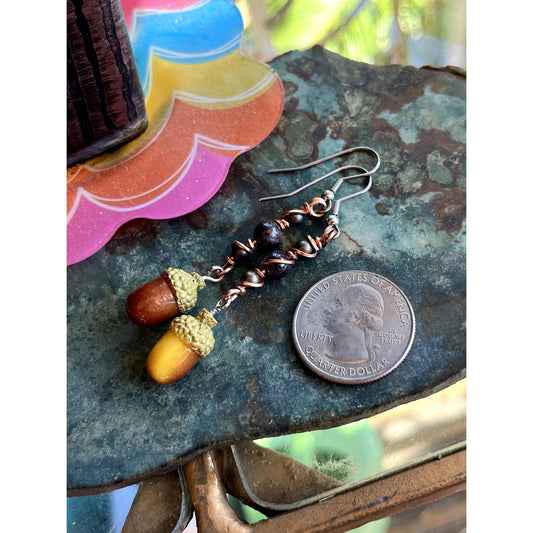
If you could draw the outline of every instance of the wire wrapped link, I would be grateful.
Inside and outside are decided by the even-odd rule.
[[[311,246],[314,252],[307,252],[301,249],[293,247],[285,253],[296,260],[300,257],[309,258],[314,258],[323,247],[323,245],[319,237],[307,235],[307,239]]]
[[[299,209],[294,209],[284,212],[279,219],[273,221],[278,225],[282,232],[290,228],[290,223],[288,219],[294,215],[308,216],[316,218],[322,217],[331,208],[331,203],[327,198],[315,197],[309,203],[305,202],[303,206]],[[201,278],[205,281],[210,281],[216,283],[220,282],[224,276],[233,270],[237,264],[237,260],[233,257],[226,257],[225,263],[221,266],[217,265],[212,266],[208,273]],[[257,241],[249,239],[245,243],[235,240],[231,243],[236,247],[248,254],[254,253],[257,247]],[[300,251],[295,251],[300,255],[306,257],[314,257],[316,253],[310,255]],[[311,244],[317,253],[316,245],[316,241],[310,240]],[[280,263],[282,260],[270,260],[270,263]],[[308,239],[313,239],[310,235]],[[325,242],[329,242],[330,238]]]
[[[228,308],[233,301],[239,297],[243,296],[247,293],[247,289],[263,288],[265,277],[265,272],[258,267],[253,270],[257,274],[260,281],[257,282],[241,280],[235,287],[229,290],[220,298],[211,314],[217,313],[222,310]]]
[[[212,266],[208,273],[206,275],[202,276],[202,280],[217,283],[221,281],[225,275],[233,270],[237,262],[231,257],[226,257],[226,261],[223,266],[216,265]]]
[[[201,278],[205,281],[210,281],[216,283],[220,282],[224,277],[227,274],[233,270],[237,264],[235,257],[228,257],[227,255],[225,262],[222,266],[216,265],[212,266],[208,273]],[[236,240],[232,242],[233,245],[239,248],[248,254],[252,254],[256,248],[256,242],[248,238],[246,244]]]
[[[238,247],[244,251],[249,254],[252,254],[255,250],[257,245],[256,241],[249,239],[247,239],[247,243],[245,244],[241,242],[236,240],[232,241],[232,244]]]
[[[231,303],[240,295],[236,290],[232,289],[223,295],[216,304],[214,308],[210,312],[211,315],[214,315],[219,312],[223,310],[228,308]]]
[[[289,223],[285,219],[289,218],[293,215],[312,216],[310,217],[319,218],[325,215],[325,213],[329,210],[331,206],[331,202],[321,197],[315,197],[309,203],[305,201],[301,208],[297,209],[293,209],[285,212],[281,215],[281,219],[286,223],[288,228]]]
[[[320,242],[321,242],[323,246],[327,245],[330,241],[335,239],[340,235],[340,231],[338,227],[339,226],[332,224],[334,225],[331,225],[327,226],[324,232],[320,238]]]
[[[340,232],[336,225],[331,225],[326,227],[322,235],[318,236],[307,235],[307,239],[313,251],[309,252],[294,247],[284,252],[285,258],[264,258],[257,267],[252,270],[258,277],[259,281],[241,280],[236,286],[225,293],[217,303],[212,313],[213,314],[229,307],[237,298],[245,295],[248,289],[254,289],[263,287],[265,282],[265,272],[269,265],[274,264],[292,266],[302,257],[307,258],[313,258],[332,240],[338,237]]]
[[[290,223],[282,217],[284,216],[282,215],[281,219],[276,219],[272,222],[275,222],[280,228],[283,231],[287,230],[290,226]]]
[[[340,231],[336,224],[328,224],[321,236],[306,235],[311,248],[311,252],[294,247],[285,252],[285,258],[264,258],[253,271],[258,277],[258,281],[242,280],[233,288],[229,290],[220,298],[212,312],[214,314],[229,307],[237,298],[245,295],[249,289],[263,288],[265,281],[265,273],[269,265],[283,265],[292,266],[300,257],[313,258],[332,240],[340,236]],[[284,212],[279,219],[273,221],[284,231],[291,227],[288,219],[295,215],[307,216],[319,218],[325,215],[331,207],[331,203],[328,198],[315,197],[309,203],[305,202],[301,209],[294,209]],[[204,276],[203,279],[218,282],[229,272],[234,269],[236,262],[233,257],[227,257],[224,266],[213,266],[209,273],[211,277]],[[257,242],[248,239],[246,244],[233,240],[233,244],[249,254],[253,253],[257,246]]]
[[[307,215],[318,218],[323,216],[330,208],[330,204],[331,203],[320,197],[314,197],[310,203],[304,203],[303,209],[305,209]],[[319,207],[315,209],[315,206]]]
[[[305,216],[309,213],[302,208],[300,209],[294,209],[284,212],[281,216],[281,217],[284,221],[286,218],[290,218],[293,215],[298,215]]]

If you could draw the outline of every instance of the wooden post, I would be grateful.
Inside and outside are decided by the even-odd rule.
[[[142,89],[135,64],[122,9],[119,0],[67,0],[67,167],[73,166],[105,152],[111,151],[141,134],[148,127]]]

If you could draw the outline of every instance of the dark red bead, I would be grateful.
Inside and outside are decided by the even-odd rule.
[[[287,275],[291,268],[292,264],[288,262],[283,262],[277,263],[271,263],[264,266],[265,276],[271,279],[280,279]],[[270,253],[265,256],[264,261],[271,259],[278,259],[284,261],[289,261],[288,256],[284,252],[280,251],[275,251]]]
[[[269,248],[277,246],[281,241],[283,232],[277,223],[270,221],[264,221],[258,224],[254,230],[254,238],[259,246],[263,248]]]

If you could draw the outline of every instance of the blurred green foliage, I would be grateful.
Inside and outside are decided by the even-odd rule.
[[[381,471],[381,461],[383,454],[382,444],[378,436],[372,429],[366,419],[358,422],[326,430],[319,430],[284,436],[263,439],[257,442],[261,445],[293,458],[306,465],[345,483],[355,482],[371,476]]]
[[[420,66],[427,64],[437,65],[449,64],[465,68],[466,14],[466,0],[242,0],[238,4],[254,22],[247,27],[244,40],[255,49],[256,55],[267,54],[274,56],[295,49],[303,50],[317,44],[348,58],[373,64],[387,64],[396,63]]]

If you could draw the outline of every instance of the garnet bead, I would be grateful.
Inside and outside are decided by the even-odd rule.
[[[281,242],[282,236],[282,231],[278,224],[274,222],[270,221],[264,221],[259,223],[254,230],[254,238],[259,246],[263,248],[270,248],[276,246]]]
[[[265,276],[271,279],[280,279],[287,275],[292,265],[288,262],[282,262],[278,263],[274,263],[266,264],[264,267]],[[265,256],[264,261],[267,261],[271,259],[276,259],[284,261],[290,261],[288,257],[284,252],[280,251],[274,251]]]

